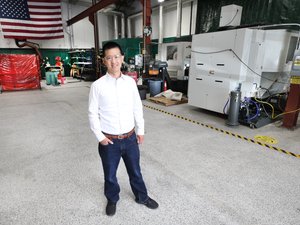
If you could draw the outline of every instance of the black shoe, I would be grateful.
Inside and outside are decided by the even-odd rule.
[[[151,209],[155,209],[158,208],[159,204],[154,200],[149,197],[144,203],[139,203],[142,204],[143,204],[147,207]]]
[[[109,216],[113,216],[115,214],[116,210],[116,203],[109,201],[108,202],[106,208],[106,214]]]

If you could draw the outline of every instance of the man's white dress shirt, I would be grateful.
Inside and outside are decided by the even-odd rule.
[[[143,108],[139,93],[135,81],[130,77],[122,74],[118,79],[114,78],[107,73],[107,74],[95,81],[91,87],[89,97],[89,117],[90,127],[96,136],[99,142],[100,142],[106,138],[102,132],[110,134],[117,135],[129,132],[135,127],[137,135],[144,135],[144,129]]]

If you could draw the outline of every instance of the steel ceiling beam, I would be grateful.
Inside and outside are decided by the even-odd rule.
[[[67,25],[69,26],[91,15],[92,15],[98,11],[108,6],[117,2],[119,0],[101,0],[101,1],[92,6],[74,17],[67,21]]]

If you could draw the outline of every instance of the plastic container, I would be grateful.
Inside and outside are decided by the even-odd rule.
[[[147,86],[143,85],[138,85],[138,87],[137,85],[138,89],[141,100],[145,100],[146,98],[147,90]]]
[[[160,80],[150,80],[148,81],[149,83],[149,87],[150,97],[153,97],[158,94],[162,92],[162,81]]]
[[[55,86],[58,85],[57,74],[58,73],[53,72],[51,75],[51,84]]]
[[[45,76],[46,80],[46,84],[49,85],[51,84],[51,80],[52,72],[46,72],[45,74],[46,78]]]

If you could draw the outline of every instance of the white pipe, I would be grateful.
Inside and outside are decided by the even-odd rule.
[[[136,18],[134,17],[142,16],[142,12],[136,14],[134,14],[130,16],[127,17],[127,37],[130,38],[132,37],[132,33],[131,30],[132,32],[131,25],[131,19]]]
[[[113,15],[115,20],[115,16],[117,15],[120,15],[121,17],[121,38],[125,38],[125,14],[121,12],[115,11],[111,11],[104,13],[107,15]],[[114,26],[116,22],[114,20],[114,24]]]
[[[193,11],[191,17],[191,34],[195,34],[196,21],[197,15],[197,0],[193,0],[192,3],[193,7]]]
[[[177,0],[177,33],[176,37],[180,37],[181,35],[181,28],[182,12],[182,0]]]
[[[152,10],[152,11],[155,10],[159,9],[159,6],[161,5],[165,7],[166,8],[176,6],[177,3],[172,1],[171,2],[169,1],[165,2],[162,3],[158,6],[153,7]],[[129,19],[131,19],[135,17],[142,16],[142,12],[141,12],[134,14],[127,17]],[[195,0],[182,0],[182,4],[186,4],[193,1],[197,1]]]
[[[142,12],[139,12],[139,13],[131,15],[132,16],[128,16],[129,19],[131,19],[135,17],[141,16],[142,14]]]
[[[172,1],[167,1],[162,3],[158,6],[152,8],[152,13],[155,10],[159,10],[160,5],[161,5],[166,8],[170,8],[175,6],[176,8],[176,2]],[[127,24],[128,34],[129,34],[130,32],[130,36],[128,35],[128,38],[132,36],[131,32],[131,28],[129,31],[130,26],[128,20],[130,21],[132,19],[136,17],[144,15],[140,12],[135,14],[134,14],[127,17]],[[196,2],[195,5],[195,11],[197,7],[197,0],[182,0],[182,5],[184,5],[190,2]],[[193,18],[193,23],[192,30],[194,30],[195,24],[195,22],[194,22],[196,18]],[[131,22],[130,23],[131,25]]]
[[[66,29],[66,33],[69,35],[70,49],[73,49],[74,45],[74,40],[73,29],[73,25],[72,25],[67,28]],[[68,15],[68,21],[70,18],[71,10],[72,8],[68,0],[67,2],[67,6],[68,12],[67,17]]]
[[[121,38],[125,38],[125,18],[124,13],[121,17]]]
[[[118,39],[118,19],[117,15],[114,15],[114,39]]]
[[[261,25],[255,26],[258,28],[264,28],[275,27],[290,26],[298,26],[300,29],[300,24],[296,23],[288,23],[284,24],[279,24],[265,25],[259,26]],[[248,27],[251,28],[255,28],[253,27]]]
[[[193,11],[193,2],[191,2],[190,5],[190,22],[189,26],[190,24],[189,31],[189,35],[193,34],[192,33],[191,29],[192,31],[192,25]]]
[[[131,33],[131,20],[128,16],[127,21],[127,37],[130,38],[131,38],[132,34]]]
[[[159,7],[159,44],[163,43],[163,7],[161,4]]]

